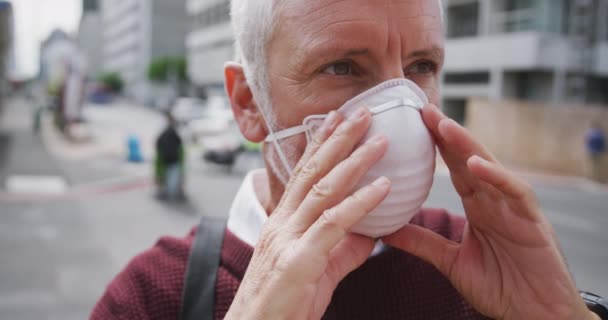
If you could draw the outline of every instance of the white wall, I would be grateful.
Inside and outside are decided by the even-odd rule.
[[[595,64],[593,68],[593,72],[598,75],[605,77],[608,77],[608,41],[597,43],[595,51]]]
[[[446,46],[446,61],[444,69],[448,72],[456,72],[494,69],[495,68],[520,70],[525,69],[561,69],[576,70],[581,67],[574,64],[574,57],[579,53],[570,46],[566,38],[554,35],[535,32],[522,32],[516,33],[493,35],[481,37],[453,39],[448,39]]]
[[[186,38],[186,45],[188,52],[189,65],[188,66],[188,72],[191,79],[195,84],[200,86],[221,84],[224,80],[223,69],[225,62],[233,60],[234,56],[233,43],[233,33],[229,22],[224,23],[193,31],[188,34]]]
[[[80,46],[87,57],[89,69],[89,75],[92,79],[100,72],[102,61],[102,24],[101,15],[97,12],[84,12],[81,21],[79,29],[78,40]]]

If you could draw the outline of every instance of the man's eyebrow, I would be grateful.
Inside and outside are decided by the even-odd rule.
[[[336,60],[349,58],[357,56],[368,55],[370,51],[368,48],[339,48],[333,45],[327,46],[322,45],[307,51],[301,51],[297,57],[296,56],[297,61],[296,65],[306,66],[315,65],[314,61],[322,61],[326,63],[332,60]]]
[[[443,61],[445,53],[444,54],[444,49],[441,47],[435,46],[430,48],[419,50],[417,50],[409,54],[407,58],[409,59],[411,58],[430,57],[436,60]]]

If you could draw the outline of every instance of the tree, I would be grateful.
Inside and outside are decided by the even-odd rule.
[[[187,60],[183,57],[173,57],[167,56],[155,59],[149,64],[148,69],[148,79],[153,82],[165,83],[165,82],[169,81],[171,76],[174,75],[177,77],[176,81],[183,82],[187,81]]]
[[[114,93],[121,93],[123,89],[124,85],[124,83],[121,77],[118,73],[112,72],[101,74],[98,78],[99,83],[100,82],[107,88]]]

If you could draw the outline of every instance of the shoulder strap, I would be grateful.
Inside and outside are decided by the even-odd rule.
[[[210,217],[203,216],[199,226],[190,252],[182,296],[181,320],[212,320],[214,313],[216,276],[220,261],[223,241],[226,225],[226,218]]]

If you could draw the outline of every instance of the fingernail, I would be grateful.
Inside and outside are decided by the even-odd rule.
[[[331,111],[328,115],[328,116],[324,121],[320,129],[321,132],[328,132],[332,130],[335,126],[337,122],[337,112],[335,111]]]
[[[372,184],[372,185],[380,187],[385,186],[389,184],[390,184],[390,180],[387,177],[383,176],[375,180]]]
[[[450,138],[446,131],[448,126],[453,125],[453,124],[458,125],[454,120],[448,118],[440,121],[438,125],[438,129],[440,134],[444,139],[444,140],[448,140]]]
[[[481,157],[477,155],[474,155],[470,157],[467,162],[470,164],[476,162],[480,165],[484,167],[489,167],[489,162]]]
[[[366,114],[366,109],[362,108],[357,109],[355,113],[349,118],[354,121],[358,121],[364,119],[364,118]]]
[[[386,137],[385,135],[379,134],[372,137],[372,138],[368,140],[368,143],[373,144],[381,144],[385,142],[387,138]]]

